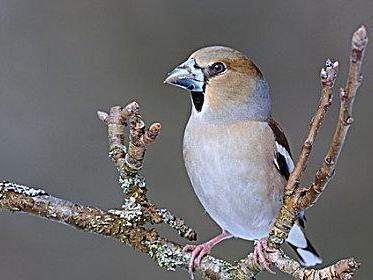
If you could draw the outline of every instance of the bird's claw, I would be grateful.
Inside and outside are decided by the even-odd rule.
[[[267,244],[267,240],[266,237],[255,242],[254,249],[254,262],[256,266],[262,267],[267,271],[273,274],[275,273],[275,272],[271,270],[270,265],[271,267],[271,263],[268,260],[266,254],[267,251],[270,251],[270,249]]]
[[[186,245],[183,249],[184,252],[191,252],[191,255],[189,263],[188,268],[191,278],[192,279],[194,279],[193,272],[195,260],[198,267],[202,264],[201,263],[202,259],[205,255],[210,254],[211,249],[211,245],[207,242],[206,243],[198,245]]]
[[[188,268],[190,275],[191,279],[194,279],[193,272],[194,264],[196,260],[196,263],[199,268],[200,267],[202,259],[205,255],[210,254],[211,248],[223,240],[231,237],[232,235],[228,232],[224,230],[223,231],[220,235],[219,235],[212,239],[202,244],[198,245],[186,245],[183,249],[184,253],[190,251],[191,253],[190,262],[189,260]]]

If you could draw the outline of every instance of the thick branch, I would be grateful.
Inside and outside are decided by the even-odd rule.
[[[108,211],[75,203],[51,196],[42,190],[3,181],[0,185],[0,208],[18,212],[28,213],[72,226],[80,230],[94,233],[118,240],[150,256],[162,267],[169,270],[180,268],[187,270],[191,253],[183,252],[182,246],[159,236],[156,230],[137,226],[133,226],[131,211],[126,211],[126,215],[121,216]],[[204,279],[231,279],[242,280],[253,279],[256,274],[260,272],[262,268],[255,266],[252,255],[234,265],[207,255],[203,260],[201,266],[197,268],[196,273]],[[347,271],[352,270],[359,266],[358,262],[352,259],[348,260],[343,260],[332,266],[319,270],[311,270],[302,268],[298,262],[289,258],[281,251],[274,251],[269,256],[271,261],[281,270],[292,275],[296,279],[317,279],[314,275],[338,275]],[[319,279],[335,279],[323,277]]]
[[[129,245],[148,255],[152,258],[162,267],[169,270],[174,270],[178,268],[188,269],[190,253],[182,251],[182,246],[159,236],[156,230],[133,225],[133,216],[130,211],[125,211],[126,215],[120,215],[114,214],[110,211],[105,211],[97,208],[85,206],[48,195],[44,190],[37,189],[8,182],[2,182],[0,185],[0,209],[9,210],[16,212],[23,212],[32,214],[69,225],[81,230],[106,236],[112,238]],[[239,280],[250,279],[254,274],[248,270],[245,266],[232,264],[209,256],[204,259],[201,266],[196,272],[204,279],[235,279]]]

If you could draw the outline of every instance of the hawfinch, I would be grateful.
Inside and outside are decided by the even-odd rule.
[[[192,54],[186,61],[177,67],[166,77],[165,82],[182,88],[191,93],[192,111],[184,133],[183,153],[186,169],[195,192],[206,211],[222,230],[221,234],[207,242],[198,246],[188,245],[184,249],[192,252],[189,268],[192,272],[195,259],[199,265],[202,257],[210,252],[211,248],[222,240],[233,237],[255,241],[254,252],[254,260],[269,270],[269,264],[265,257],[266,242],[265,238],[276,218],[282,202],[284,186],[294,167],[288,143],[283,131],[271,116],[271,105],[268,85],[260,71],[253,62],[240,52],[227,47],[214,46],[200,49]],[[299,222],[291,229],[287,242],[295,250],[303,265],[312,266],[321,263],[321,259],[303,232],[304,219],[299,216]]]

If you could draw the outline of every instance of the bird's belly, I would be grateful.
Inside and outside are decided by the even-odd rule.
[[[279,208],[280,202],[275,201],[270,197],[261,197],[257,194],[262,191],[263,186],[254,179],[250,182],[239,182],[235,179],[240,175],[233,173],[227,174],[226,170],[222,170],[218,167],[213,165],[208,166],[217,172],[200,172],[190,169],[193,188],[203,206],[212,218],[222,229],[226,230],[236,237],[250,240],[259,239],[268,235],[270,227],[273,223]]]
[[[184,155],[186,168],[195,192],[207,212],[220,227],[236,237],[249,240],[259,239],[268,235],[269,230],[275,219],[281,204],[282,195],[281,186],[276,185],[279,177],[277,173],[266,172],[262,170],[272,170],[273,162],[263,158],[264,154],[245,156],[242,151],[245,147],[237,147],[229,144],[234,143],[233,139],[227,139],[216,137],[209,138],[191,143],[184,139]]]

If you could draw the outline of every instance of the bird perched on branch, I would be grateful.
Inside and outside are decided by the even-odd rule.
[[[210,253],[211,248],[222,240],[233,237],[255,241],[254,252],[254,260],[262,266],[270,270],[265,254],[267,248],[266,237],[278,214],[282,202],[284,186],[294,167],[288,143],[282,130],[272,118],[268,85],[260,71],[253,62],[240,52],[227,47],[214,46],[200,49],[192,54],[187,60],[168,74],[164,82],[183,88],[191,93],[192,111],[185,130],[183,152],[186,169],[195,192],[203,206],[211,217],[222,229],[221,234],[201,245],[187,245],[184,249],[192,252],[189,269],[192,273],[195,260],[199,265],[203,256]],[[305,266],[311,266],[321,263],[321,259],[304,234],[302,227],[303,221],[301,216],[298,224],[293,225],[287,240]]]

